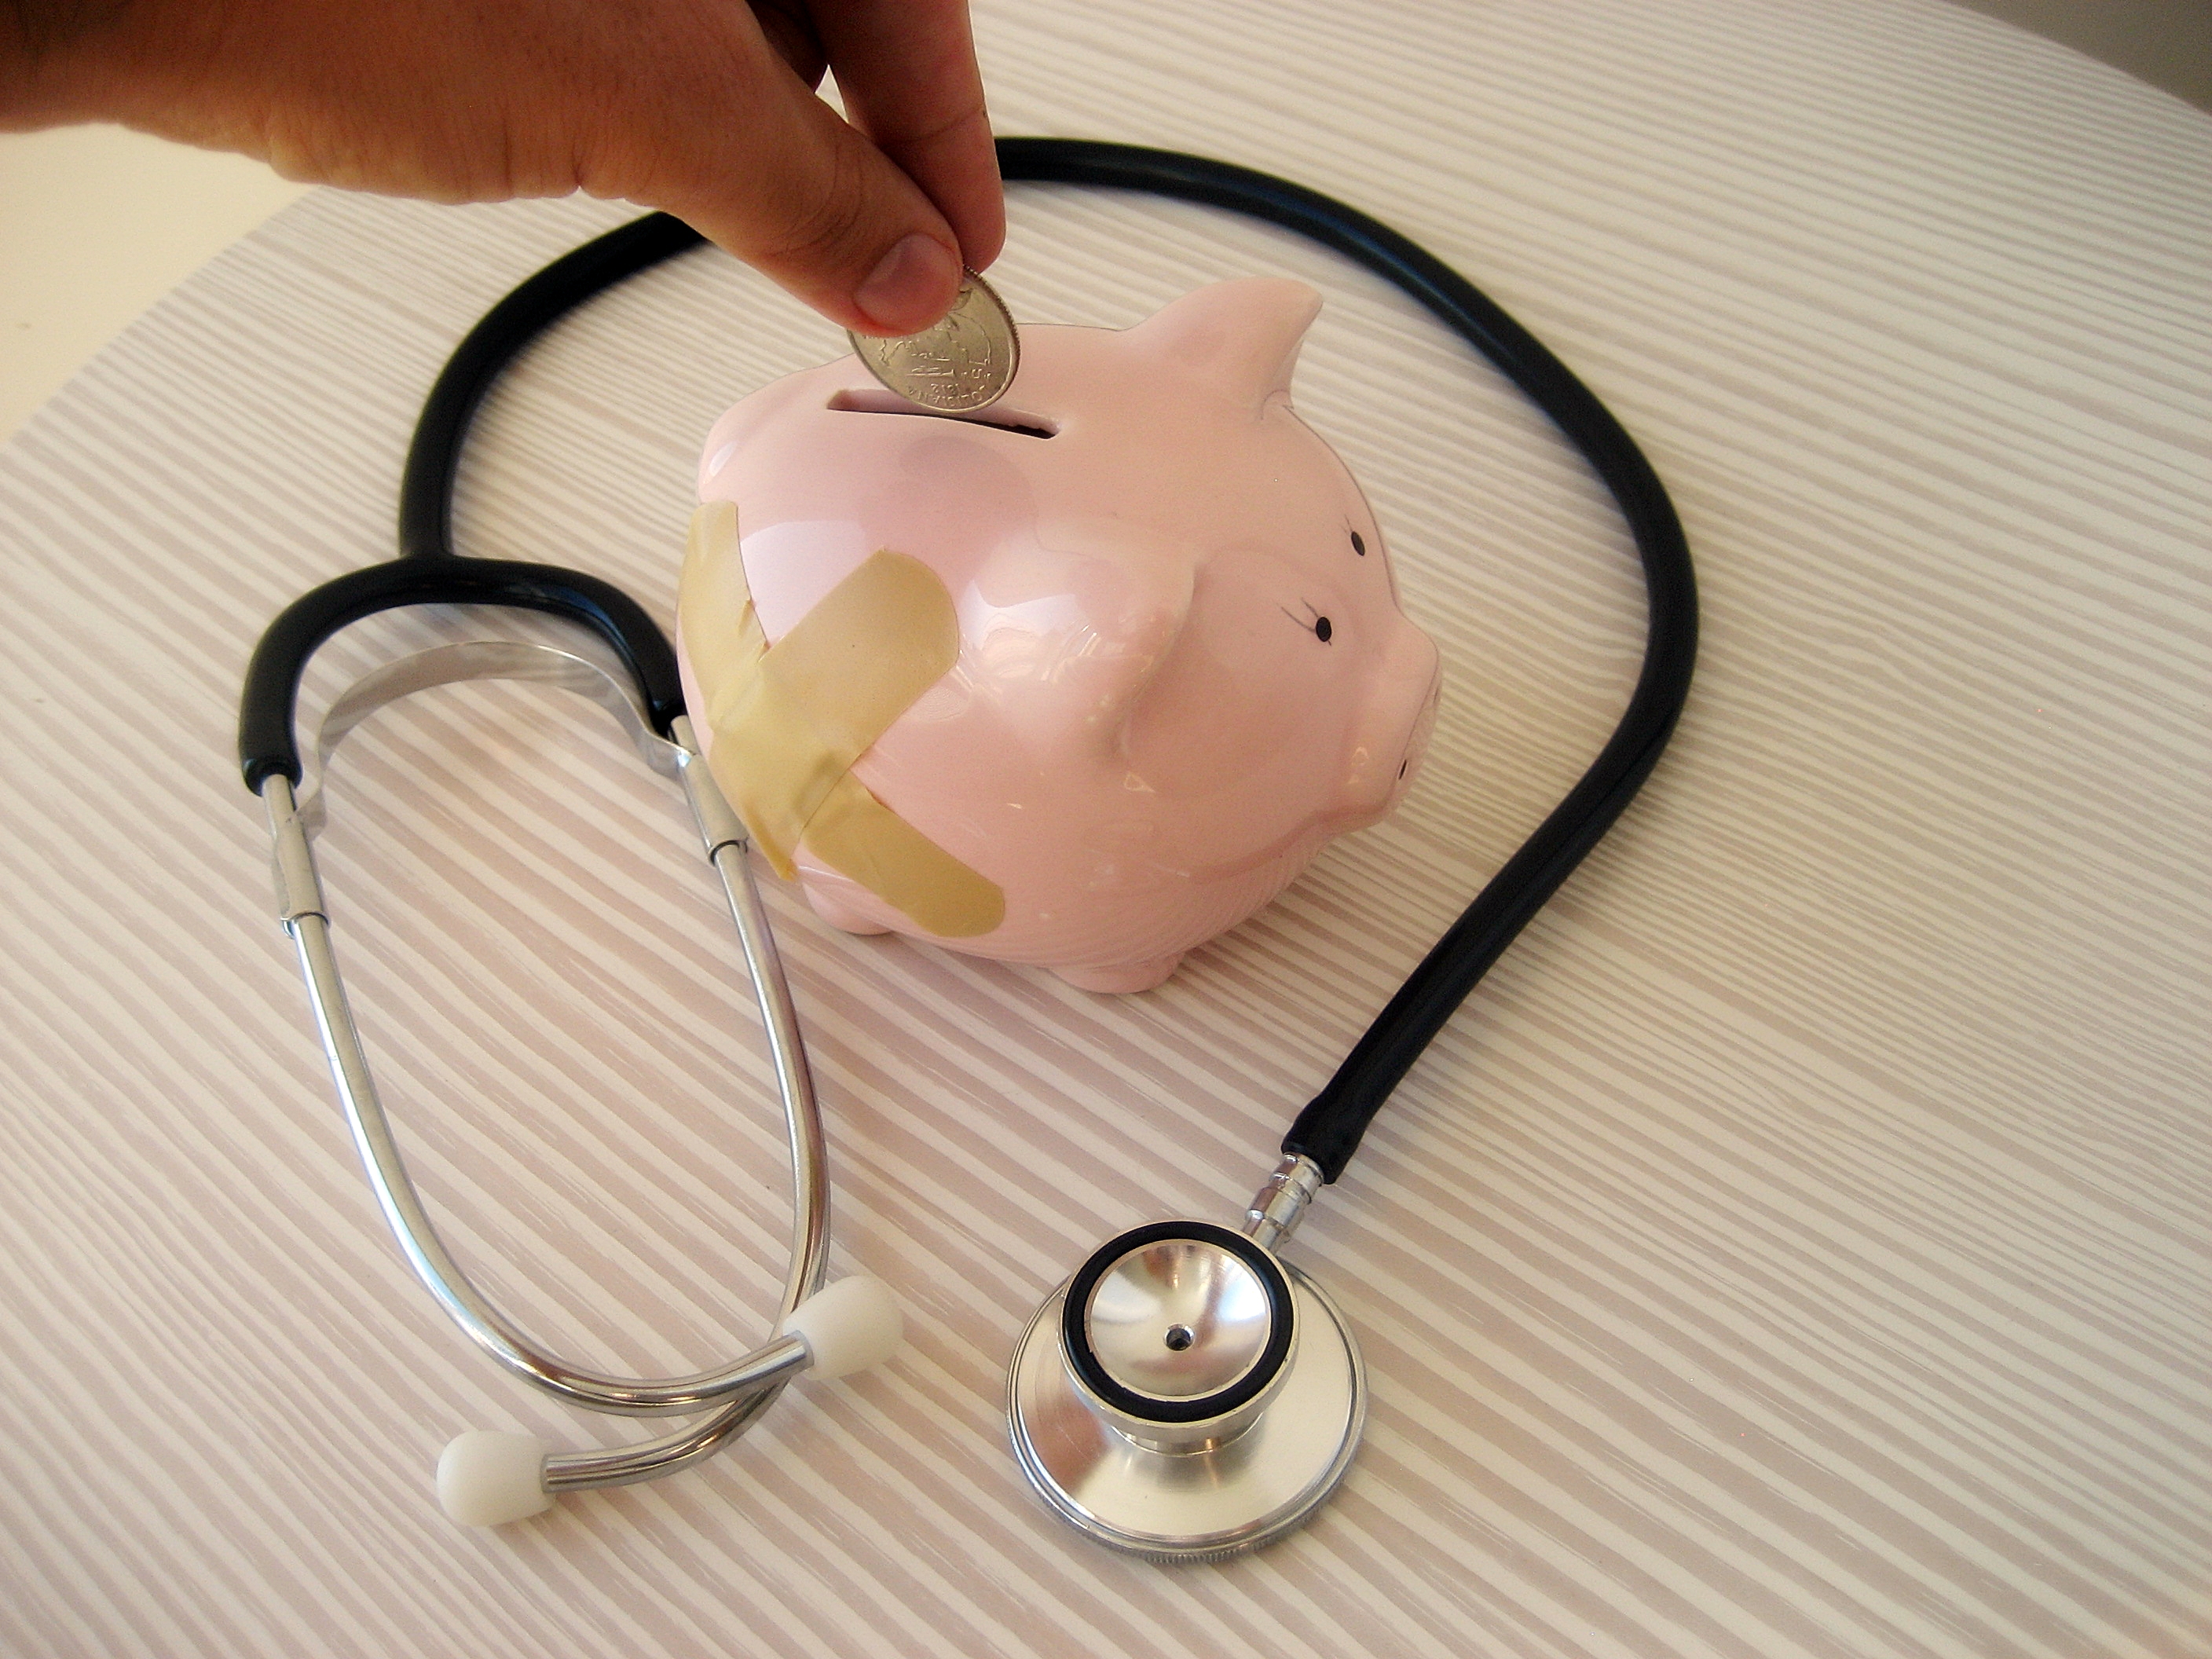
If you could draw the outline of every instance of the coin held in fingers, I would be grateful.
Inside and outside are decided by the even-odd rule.
[[[885,387],[923,408],[951,413],[964,413],[985,408],[1002,396],[1014,378],[1019,362],[1019,337],[1010,312],[992,288],[977,273],[967,271],[951,311],[937,324],[915,334],[884,338],[848,331],[855,354]]]

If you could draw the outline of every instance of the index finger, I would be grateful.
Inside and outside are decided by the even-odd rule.
[[[929,196],[958,237],[964,261],[980,270],[995,259],[1004,242],[1005,222],[1002,188],[964,0],[817,0],[812,16],[852,122]]]

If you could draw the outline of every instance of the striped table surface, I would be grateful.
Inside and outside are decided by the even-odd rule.
[[[1373,1382],[1370,1435],[1342,1492],[1304,1532],[1240,1561],[1169,1571],[1103,1553],[1049,1517],[1012,1468],[1000,1409],[1009,1346],[1036,1302],[1103,1237],[1157,1215],[1233,1216],[1282,1130],[1408,968],[1595,751],[1635,671],[1641,598],[1617,518],[1541,420],[1408,305],[1321,250],[1191,205],[1024,186],[999,281],[1021,318],[1124,325],[1206,279],[1282,272],[1326,292],[1297,396],[1368,487],[1414,615],[1442,642],[1448,691],[1428,770],[1392,822],[1336,844],[1278,902],[1144,996],[1091,997],[1046,975],[833,932],[773,892],[830,1121],[839,1265],[883,1275],[908,1309],[910,1344],[884,1371],[791,1395],[751,1437],[703,1469],[483,1534],[447,1524],[428,1482],[437,1449],[465,1426],[520,1426],[566,1446],[629,1435],[536,1397],[487,1367],[412,1283],[360,1179],[270,906],[263,826],[230,759],[240,671],[264,622],[306,586],[388,555],[398,467],[417,402],[452,342],[513,281],[629,210],[580,202],[455,210],[317,194],[211,265],[123,338],[0,454],[8,888],[0,971],[0,1650],[12,1655],[848,1655],[2187,1656],[2212,1652],[2207,832],[2212,121],[2112,71],[1933,0],[1526,0],[1480,6],[989,0],[977,22],[1000,126],[1189,148],[1288,173],[1404,228],[1514,308],[1610,401],[1674,489],[1701,563],[1707,643],[1688,716],[1644,796],[1446,1029],[1293,1245],[1360,1330]],[[324,866],[366,1033],[416,1170],[464,1258],[527,1326],[598,1364],[684,1371],[757,1340],[781,1281],[787,1220],[776,1116],[726,928],[665,787],[553,693],[507,686],[426,695],[364,726],[338,769]],[[695,253],[563,323],[494,394],[461,478],[463,543],[611,575],[667,619],[698,438],[745,391],[842,349],[831,330],[720,255]],[[439,612],[356,626],[317,659],[309,707],[398,648],[546,625]]]

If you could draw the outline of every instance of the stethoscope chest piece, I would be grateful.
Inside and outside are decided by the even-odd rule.
[[[1350,1467],[1367,1405],[1364,1367],[1346,1321],[1316,1285],[1246,1237],[1200,1221],[1176,1221],[1140,1228],[1107,1243],[1037,1311],[1012,1364],[1008,1406],[1013,1448],[1026,1477],[1056,1512],[1099,1542],[1161,1561],[1213,1559],[1262,1546],[1299,1526],[1330,1494]]]

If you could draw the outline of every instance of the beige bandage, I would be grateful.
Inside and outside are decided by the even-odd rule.
[[[951,599],[939,577],[919,560],[879,550],[835,587],[772,647],[766,644],[744,577],[734,504],[711,501],[694,513],[679,588],[679,615],[687,653],[703,701],[713,775],[774,868],[788,878],[801,841],[823,863],[873,891],[933,935],[969,938],[994,930],[1004,918],[1003,890],[951,855],[882,804],[849,773],[854,763],[956,663],[960,639]]]

